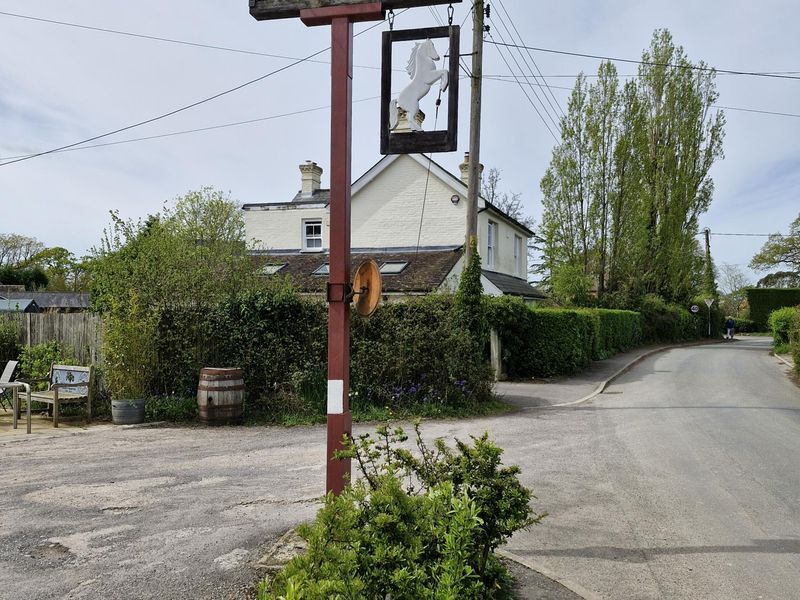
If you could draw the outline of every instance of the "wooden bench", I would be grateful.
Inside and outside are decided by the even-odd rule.
[[[42,382],[48,382],[48,389],[43,391],[32,391],[30,395],[31,401],[44,403],[52,405],[53,419],[53,426],[58,427],[60,405],[86,402],[86,417],[87,423],[91,421],[92,411],[92,404],[94,389],[94,367],[88,367],[52,364],[49,377],[35,380],[25,380],[29,383]]]

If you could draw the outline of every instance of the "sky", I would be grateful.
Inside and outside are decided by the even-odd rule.
[[[330,45],[329,27],[306,27],[296,19],[259,22],[250,17],[246,0],[175,2],[149,0],[102,2],[95,0],[0,0],[0,12],[238,50],[233,52],[72,27],[0,14],[0,162],[66,145],[164,114],[260,77]],[[311,159],[324,167],[323,186],[328,186],[329,152],[330,53],[326,52],[229,94],[167,118],[93,142],[116,142],[264,118],[244,125],[58,153],[0,166],[0,232],[34,236],[48,246],[63,246],[80,255],[99,243],[111,209],[130,219],[157,212],[165,202],[204,185],[227,191],[240,203],[289,201],[300,187],[298,164]],[[638,60],[656,28],[668,28],[693,61],[702,60],[719,69],[800,73],[800,4],[796,0],[643,2],[634,0],[534,2],[529,0],[492,1],[491,39],[550,49]],[[711,228],[714,262],[740,265],[754,281],[758,276],[745,268],[766,238],[716,235],[785,232],[800,208],[800,80],[718,74],[719,106],[794,114],[783,116],[726,109],[725,159],[714,166],[715,195],[710,209],[701,219],[701,228]],[[522,194],[525,211],[538,220],[541,213],[540,183],[556,140],[543,123],[563,109],[577,73],[596,74],[599,60],[537,51],[531,54],[551,89],[542,108],[529,87],[507,80],[515,63],[506,49],[485,45],[483,111],[481,162],[501,171],[501,190]],[[356,25],[354,84],[353,180],[379,160],[380,39],[387,23]],[[436,161],[456,175],[469,139],[469,80],[461,79],[458,152],[434,155]],[[445,6],[398,11],[395,29],[434,26],[447,18]],[[455,3],[455,23],[465,22],[471,2]],[[462,31],[462,54],[471,52],[470,22]],[[617,63],[620,75],[635,75],[637,65]]]

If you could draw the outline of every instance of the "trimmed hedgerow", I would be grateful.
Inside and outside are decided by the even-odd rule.
[[[734,318],[735,328],[736,333],[753,333],[758,331],[755,321],[749,319],[741,318]]]
[[[757,324],[761,331],[765,331],[769,329],[768,324],[770,313],[777,309],[796,305],[800,304],[800,288],[747,288],[746,291],[750,314],[750,318]]]
[[[157,358],[152,394],[160,396],[192,397],[196,390],[200,368],[206,366],[235,366],[243,369],[247,395],[247,414],[276,414],[287,412],[312,415],[325,413],[326,385],[327,310],[325,303],[299,296],[288,286],[276,286],[269,289],[242,293],[206,310],[189,307],[172,307],[159,312],[156,338]],[[452,316],[453,297],[432,295],[402,303],[383,305],[367,320],[353,314],[351,321],[351,360],[350,384],[353,404],[393,408],[425,405],[456,407],[491,399],[491,372],[477,348],[485,343],[484,339],[477,342]]]
[[[609,357],[619,352],[628,350],[642,343],[643,336],[642,323],[642,317],[640,313],[634,311],[602,309],[585,309],[592,321],[593,329],[593,336],[592,359],[599,360]]]

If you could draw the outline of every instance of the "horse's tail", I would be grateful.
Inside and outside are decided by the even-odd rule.
[[[389,127],[390,131],[395,129],[397,127],[399,119],[399,114],[397,100],[392,99],[390,103],[389,110],[389,116],[390,114],[389,123]]]

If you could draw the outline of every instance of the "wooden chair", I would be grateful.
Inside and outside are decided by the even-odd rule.
[[[12,360],[7,362],[0,377],[0,383],[10,383],[12,380],[19,361]],[[5,407],[7,401],[9,404],[10,408],[10,399],[11,390],[5,389],[0,389],[0,407]]]
[[[33,380],[26,380],[27,383],[48,382],[48,389],[43,391],[32,391],[30,397],[32,401],[44,403],[52,405],[53,419],[53,426],[58,427],[60,405],[86,402],[86,417],[87,423],[91,421],[92,411],[92,404],[94,389],[94,367],[89,367],[52,364],[49,377]]]

